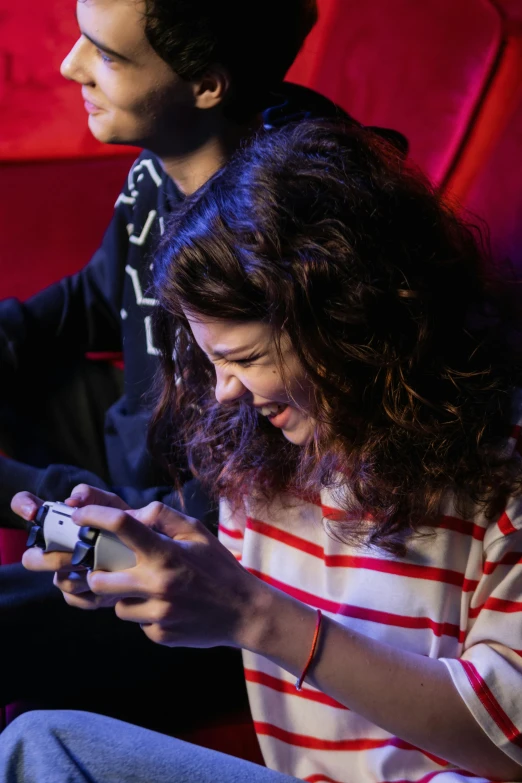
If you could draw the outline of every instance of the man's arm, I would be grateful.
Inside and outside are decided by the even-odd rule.
[[[116,209],[101,246],[86,267],[79,272],[52,285],[24,302],[12,298],[0,301],[0,367],[3,377],[8,379],[21,371],[30,370],[33,364],[58,363],[62,357],[69,358],[82,355],[88,351],[121,351],[120,308],[122,274],[128,243],[126,224],[125,205],[120,204]]]

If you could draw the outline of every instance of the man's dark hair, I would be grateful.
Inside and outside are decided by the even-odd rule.
[[[268,105],[269,92],[280,83],[293,62],[305,39],[317,20],[317,0],[147,0],[145,33],[151,45],[157,53],[182,79],[193,80],[200,78],[213,65],[219,64],[227,70],[231,80],[231,89],[227,102],[228,115],[239,119],[247,118]]]

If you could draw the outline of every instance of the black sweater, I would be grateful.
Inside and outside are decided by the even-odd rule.
[[[11,298],[0,302],[0,374],[8,383],[9,373],[32,364],[34,358],[52,354],[53,361],[83,355],[87,352],[123,352],[125,395],[106,413],[105,442],[111,488],[135,508],[151,501],[168,499],[170,492],[167,478],[155,466],[146,448],[146,434],[149,416],[150,392],[157,363],[157,352],[151,336],[151,318],[155,304],[150,292],[154,251],[169,214],[182,197],[154,154],[144,151],[134,163],[116,203],[113,217],[98,251],[81,271],[49,287],[24,303]],[[101,479],[79,466],[53,465],[38,471],[5,459],[0,461],[0,480],[3,498],[25,488],[44,499],[63,500],[74,485],[81,482],[107,488]],[[278,97],[279,103],[264,114],[265,124],[270,127],[305,117],[344,114],[336,106],[312,91],[292,85],[284,85]],[[197,502],[188,509],[195,516],[202,513]]]

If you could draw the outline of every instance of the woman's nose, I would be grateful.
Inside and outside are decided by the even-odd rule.
[[[235,375],[216,367],[216,377],[215,396],[217,401],[221,404],[232,402],[240,398],[246,393],[247,389]]]

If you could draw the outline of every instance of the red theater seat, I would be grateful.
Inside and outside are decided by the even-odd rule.
[[[23,160],[0,163],[2,189],[4,196],[0,213],[1,258],[0,297],[15,296],[24,299],[55,281],[78,270],[96,249],[109,222],[114,203],[134,157],[128,154],[124,156],[62,159]]]
[[[496,257],[509,254],[516,268],[522,271],[522,189],[519,176],[522,154],[522,0],[459,0],[458,4],[450,0],[375,0],[362,4],[355,0],[320,0],[321,22],[311,34],[302,52],[288,74],[289,79],[315,88],[340,104],[365,124],[394,126],[409,138],[411,156],[442,190],[489,221]]]

